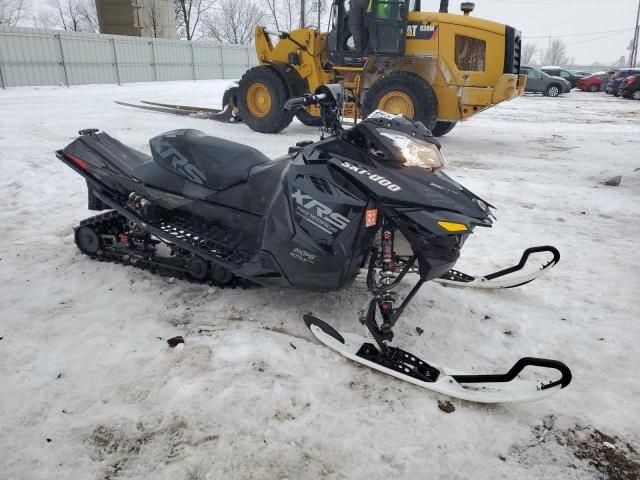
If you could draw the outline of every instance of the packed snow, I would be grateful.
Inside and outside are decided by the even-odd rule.
[[[97,127],[135,148],[146,150],[148,138],[167,130],[190,127],[253,146],[271,156],[281,155],[296,141],[316,138],[316,130],[295,122],[278,136],[255,133],[243,124],[228,124],[130,109],[112,102],[144,100],[217,107],[228,81],[203,81],[104,86],[21,88],[0,91],[0,221],[3,233],[0,255],[0,477],[10,479],[150,478],[172,479],[519,478],[637,478],[640,437],[639,326],[637,310],[640,288],[640,102],[575,91],[556,99],[528,95],[500,105],[460,125],[441,140],[454,178],[495,205],[498,220],[493,229],[480,229],[467,241],[457,267],[470,273],[486,273],[513,264],[527,246],[553,244],[562,251],[560,266],[526,287],[501,291],[471,291],[427,283],[396,326],[395,344],[438,363],[473,372],[502,373],[523,355],[558,359],[571,367],[575,381],[557,395],[536,403],[487,406],[450,399],[359,366],[318,343],[304,325],[302,315],[311,312],[342,330],[362,333],[356,317],[367,296],[362,281],[347,290],[327,294],[267,288],[223,289],[160,277],[132,267],[92,261],[75,248],[72,228],[93,213],[86,209],[86,188],[82,178],[57,160],[53,152],[73,140],[80,128]],[[181,335],[186,341],[172,350],[166,339]],[[616,188],[601,183],[619,174],[623,181]],[[611,464],[629,469],[616,477]],[[405,279],[402,291],[407,292],[413,279]]]

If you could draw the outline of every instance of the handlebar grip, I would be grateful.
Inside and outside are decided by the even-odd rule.
[[[294,107],[301,106],[305,104],[305,97],[295,97],[288,100],[287,101],[284,106],[284,111],[288,111],[294,108]]]
[[[312,95],[314,94],[305,94],[301,97],[294,97],[288,100],[287,101],[284,106],[284,110],[288,111],[295,107],[301,106],[305,106],[319,103],[327,98],[327,94]]]

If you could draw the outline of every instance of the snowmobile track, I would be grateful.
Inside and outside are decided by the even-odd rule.
[[[136,267],[164,277],[172,277],[192,283],[212,285],[221,288],[256,288],[261,286],[235,275],[229,283],[218,282],[209,276],[204,280],[200,280],[189,274],[186,268],[186,260],[181,262],[176,259],[160,261],[162,257],[150,258],[141,255],[141,252],[131,250],[127,251],[127,247],[102,244],[95,254],[88,252],[79,247],[81,252],[91,258],[101,261]],[[121,230],[128,220],[114,210],[82,220],[74,230],[76,232],[83,227],[89,227],[103,235],[112,235]],[[182,250],[174,246],[174,250],[178,251]],[[79,241],[76,236],[76,244]]]

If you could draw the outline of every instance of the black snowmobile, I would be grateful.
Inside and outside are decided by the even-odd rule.
[[[378,111],[346,131],[341,125],[342,87],[328,84],[308,95],[288,100],[286,109],[319,103],[324,125],[318,142],[300,142],[285,156],[271,160],[253,148],[192,130],[175,130],[150,139],[151,156],[132,149],[96,129],[81,130],[79,138],[57,153],[59,159],[87,179],[89,209],[110,211],[85,220],[75,229],[76,245],[87,255],[217,284],[252,283],[325,291],[347,288],[363,270],[371,298],[360,320],[369,338],[341,332],[309,314],[303,318],[313,334],[323,343],[355,361],[420,386],[455,397],[480,402],[528,401],[546,397],[569,385],[571,371],[559,361],[523,357],[504,375],[466,375],[421,359],[390,344],[394,336],[392,328],[421,286],[430,279],[461,286],[505,288],[527,283],[558,262],[560,254],[552,247],[538,247],[525,251],[519,265],[478,278],[452,269],[467,238],[474,228],[492,226],[490,205],[447,176],[442,170],[445,160],[439,144],[422,123]],[[520,275],[531,253],[548,252],[554,257],[530,274]],[[402,280],[415,273],[418,277],[417,283],[398,307],[396,289]],[[537,380],[523,380],[517,377],[528,366],[536,367]],[[554,378],[541,380],[541,371],[557,371]]]

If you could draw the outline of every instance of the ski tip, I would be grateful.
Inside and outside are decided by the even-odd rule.
[[[303,318],[306,325],[310,330],[312,325],[314,325],[321,329],[323,332],[332,337],[341,343],[345,343],[344,339],[337,330],[325,322],[311,315],[304,315]]]

